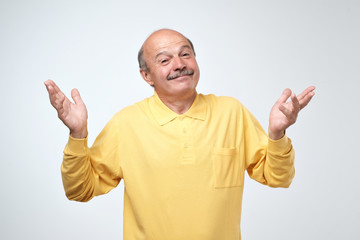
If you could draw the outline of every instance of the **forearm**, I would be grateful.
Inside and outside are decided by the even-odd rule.
[[[63,162],[61,167],[62,177],[64,188],[66,195],[70,200],[83,201],[89,201],[94,195],[94,191],[95,185],[93,172],[90,160],[89,150],[87,146],[87,139],[75,139],[70,136],[67,144],[65,148],[64,153]]]
[[[291,141],[285,134],[281,139],[277,140],[268,139],[268,147],[266,157],[266,163],[264,167],[264,176],[266,180],[266,184],[272,187],[289,187],[295,174],[294,163],[294,156],[295,156],[293,148],[291,144]]]
[[[86,138],[88,134],[87,127],[86,125],[84,128],[77,130],[70,130],[70,136],[77,139],[82,139]]]

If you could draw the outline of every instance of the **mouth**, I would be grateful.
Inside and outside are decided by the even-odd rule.
[[[193,70],[183,70],[179,72],[177,72],[177,73],[173,75],[169,75],[167,78],[168,81],[173,80],[180,77],[185,76],[191,76],[195,73],[194,72]]]

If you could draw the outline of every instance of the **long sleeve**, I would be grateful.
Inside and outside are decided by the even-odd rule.
[[[295,174],[294,163],[294,151],[291,144],[291,140],[285,135],[282,139],[275,141],[268,138],[268,142],[267,147],[264,152],[260,151],[255,155],[254,160],[247,169],[249,176],[255,180],[263,184],[267,185],[271,187],[289,187]]]
[[[273,187],[289,187],[295,174],[294,163],[294,156],[295,156],[291,141],[286,135],[281,139],[274,141],[269,138],[255,118],[248,112],[244,114],[245,129],[244,134],[246,149],[246,170],[251,178],[263,184]]]
[[[75,139],[70,136],[67,144],[64,150],[63,162],[61,168],[63,183],[66,195],[70,200],[83,201],[88,201],[95,196],[105,194],[118,185],[122,177],[122,172],[120,164],[119,143],[116,128],[113,123],[115,121],[110,121],[96,139],[92,147],[88,149],[87,139]]]

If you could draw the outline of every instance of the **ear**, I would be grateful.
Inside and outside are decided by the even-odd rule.
[[[142,77],[149,85],[153,86],[154,84],[154,83],[151,79],[150,73],[146,70],[140,69],[140,73]]]

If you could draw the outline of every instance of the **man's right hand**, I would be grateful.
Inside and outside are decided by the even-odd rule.
[[[56,110],[58,114],[59,119],[68,127],[70,131],[70,135],[75,138],[87,138],[87,110],[85,105],[83,102],[77,89],[73,89],[71,92],[72,99],[74,100],[75,104],[71,102],[52,80],[48,80],[44,83],[46,87],[49,94],[50,101],[52,105]]]

